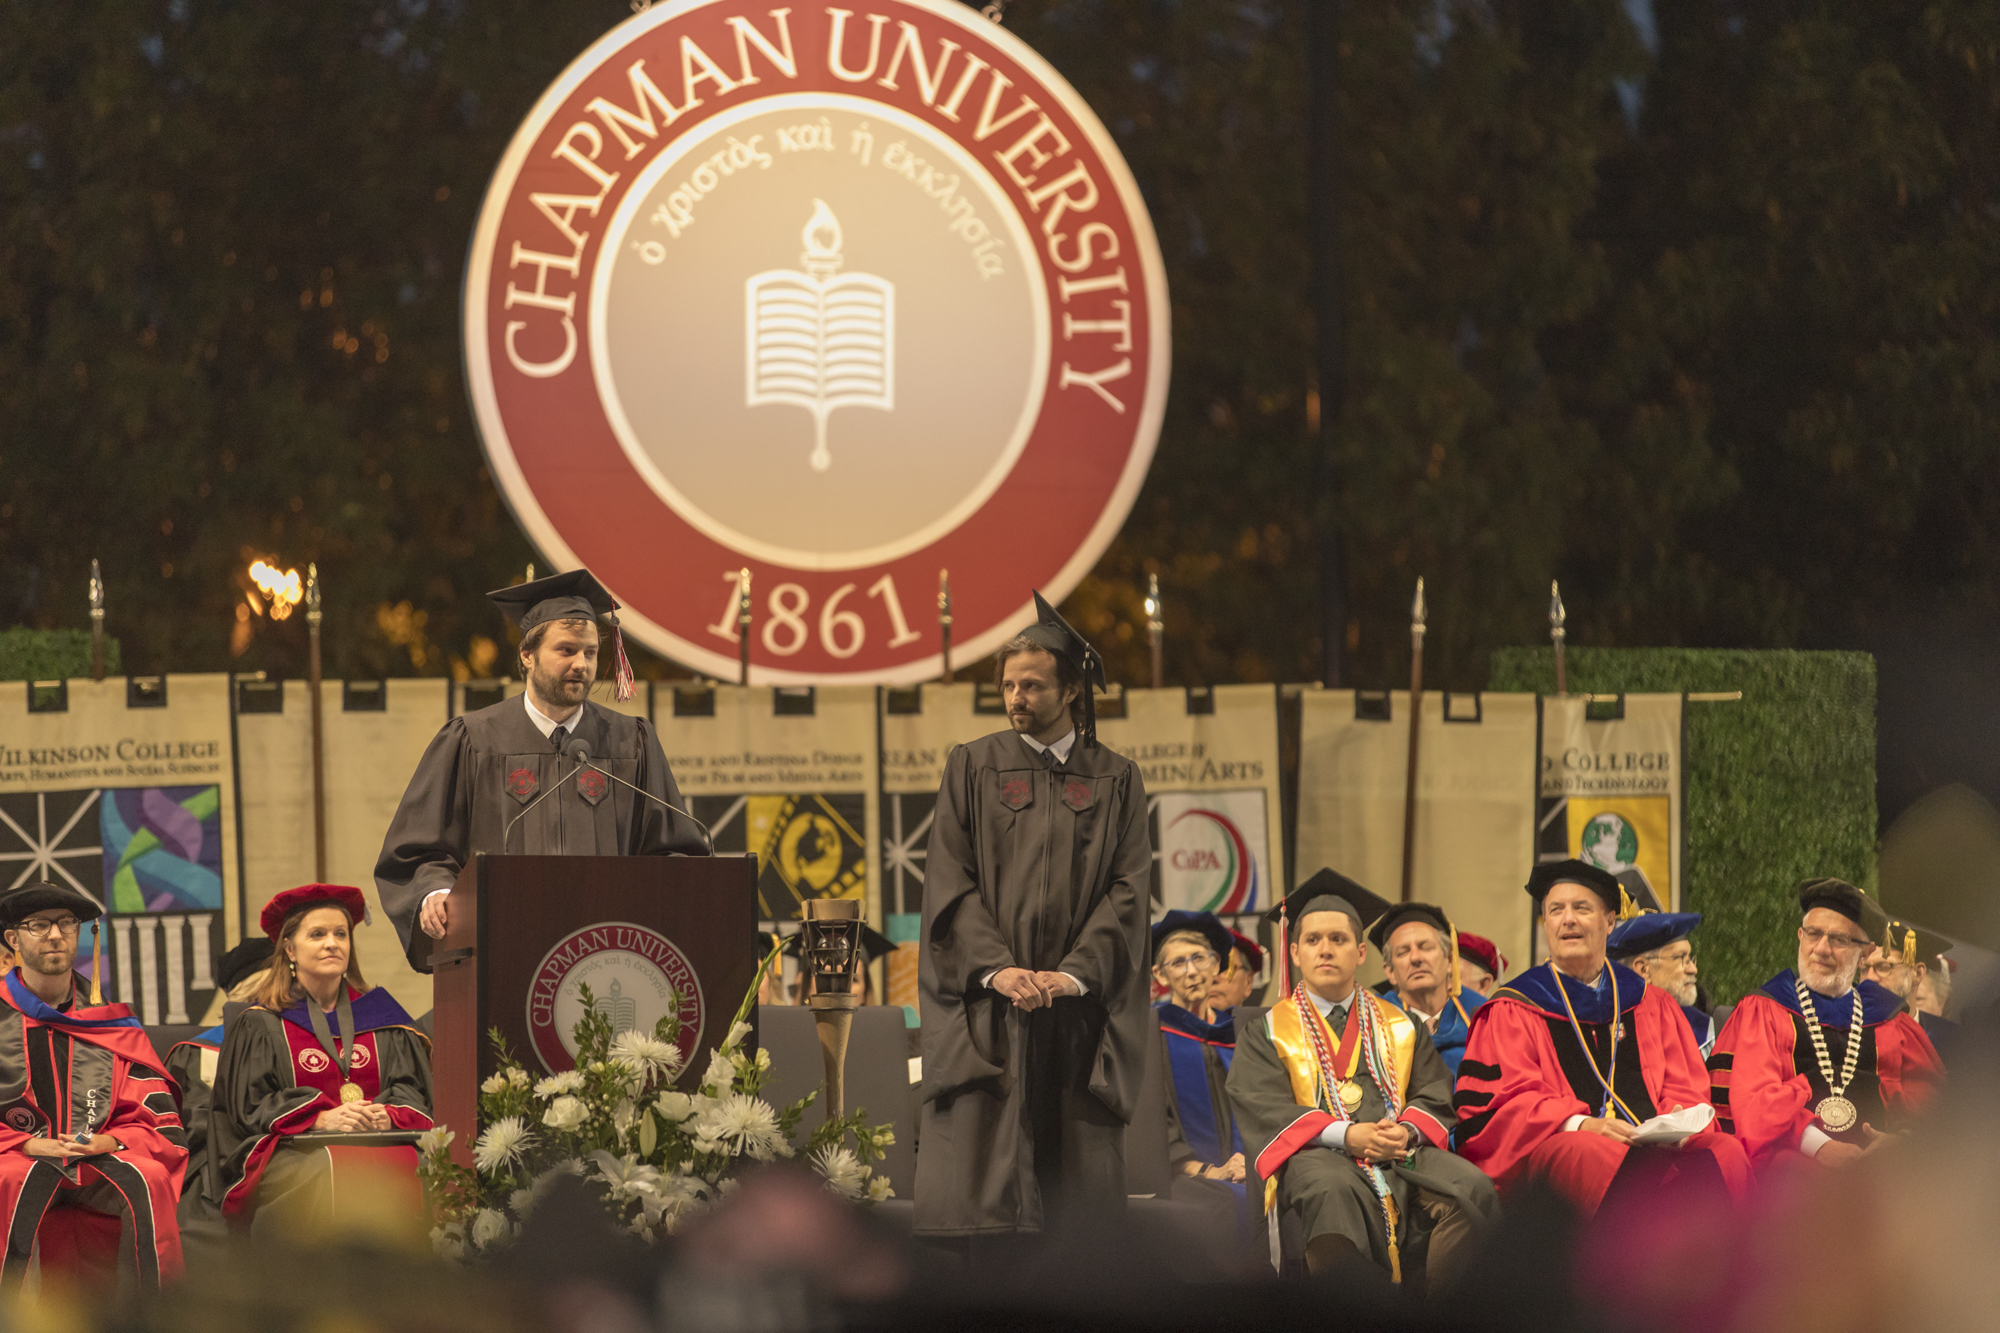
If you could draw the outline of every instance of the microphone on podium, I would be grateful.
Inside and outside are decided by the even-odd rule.
[[[580,770],[580,766],[571,770],[569,774],[546,787],[532,800],[507,824],[503,833],[502,854],[506,854],[513,829],[517,825],[539,804],[571,777],[575,776]],[[569,747],[569,755],[587,760],[588,752],[587,747],[577,745]]]
[[[623,786],[653,801],[670,812],[680,815],[696,825],[703,835],[708,855],[714,855],[712,835],[707,825],[689,812],[593,763],[587,745],[573,743],[568,750],[568,755],[578,761],[578,772],[583,768],[588,768]]]

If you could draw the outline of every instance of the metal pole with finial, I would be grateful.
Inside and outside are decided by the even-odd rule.
[[[946,685],[953,684],[954,672],[951,654],[953,615],[948,569],[941,567],[939,575],[939,589],[937,601],[941,642],[942,666],[941,682]]]
[[[1565,656],[1566,622],[1566,612],[1561,598],[1557,581],[1551,580],[1551,599],[1548,615],[1550,626],[1550,635],[1554,652],[1556,683],[1556,695],[1562,696],[1567,694]]]
[[[737,619],[739,654],[739,685],[748,686],[750,682],[750,666],[752,619],[751,588],[751,571],[746,567],[739,569]]]
[[[325,814],[321,628],[323,616],[320,586],[317,577],[316,563],[308,563],[306,601],[309,636],[309,691],[312,729],[313,803],[316,880],[321,883],[327,882],[326,828]]]
[[[1401,902],[1412,902],[1419,760],[1419,745],[1423,690],[1423,659],[1427,614],[1423,579],[1419,576],[1411,610],[1412,665],[1409,697],[1410,717],[1406,774],[1406,795],[1401,882]]]
[[[1152,688],[1157,689],[1164,688],[1164,661],[1163,657],[1164,635],[1163,607],[1157,574],[1153,573],[1148,576],[1148,591],[1144,603],[1146,615],[1150,650]]]
[[[99,561],[92,558],[89,586],[90,614],[92,624],[92,680],[102,682],[105,674],[104,647],[104,619],[105,615],[104,592]]]

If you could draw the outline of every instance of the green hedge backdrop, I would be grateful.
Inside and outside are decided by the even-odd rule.
[[[0,631],[0,680],[57,680],[87,678],[91,675],[92,655],[91,633],[84,630],[37,630],[18,627]],[[119,644],[115,638],[107,636],[104,643],[106,675],[119,674],[121,670]]]
[[[1741,702],[1691,702],[1685,707],[1684,906],[1706,918],[1693,937],[1702,980],[1716,1004],[1732,1003],[1795,960],[1797,912],[1792,892],[1799,880],[1822,875],[1840,876],[1874,893],[1876,864],[1875,731],[1876,672],[1872,657],[1864,653],[1826,652],[1576,648],[1567,651],[1567,685],[1573,692],[1743,692]],[[1554,692],[1553,650],[1515,648],[1494,653],[1489,688],[1498,691]]]

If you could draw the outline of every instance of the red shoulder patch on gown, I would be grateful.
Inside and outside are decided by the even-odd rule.
[[[580,795],[590,804],[594,806],[602,800],[609,788],[609,783],[605,775],[594,770],[586,769],[577,776],[577,787]]]
[[[1094,798],[1094,787],[1086,782],[1073,779],[1066,783],[1063,794],[1063,801],[1074,810],[1079,812],[1090,807]]]
[[[505,786],[507,793],[523,803],[534,794],[539,784],[536,774],[531,768],[522,767],[511,771],[506,779]]]
[[[1018,810],[1026,806],[1032,798],[1032,784],[1030,778],[1006,778],[1001,782],[1000,793],[1002,802],[1012,809]]]

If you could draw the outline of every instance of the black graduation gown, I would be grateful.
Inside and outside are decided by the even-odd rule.
[[[1147,991],[1150,844],[1144,786],[1137,765],[1103,747],[1076,743],[1066,764],[1054,769],[1010,730],[957,747],[947,760],[927,853],[920,962],[923,1051],[922,1121],[915,1201],[915,1230],[926,1235],[966,1235],[1043,1230],[1052,1208],[1123,1206],[1123,1131],[1137,1102],[1145,1062],[1160,1039]],[[1027,1013],[981,983],[992,970],[1010,966],[1071,973],[1088,992]],[[1061,1200],[1044,1200],[1044,1189],[1060,1180]]]
[[[447,722],[423,756],[387,833],[374,873],[380,896],[415,969],[428,973],[432,939],[415,925],[422,902],[433,891],[450,888],[473,854],[481,852],[586,855],[703,854],[704,841],[693,823],[587,769],[577,774],[575,761],[559,755],[527,716],[525,700],[517,696]],[[587,744],[593,764],[676,806],[685,807],[652,725],[587,701],[573,718],[569,745]],[[506,826],[554,782],[562,788],[539,803],[509,835]]]

